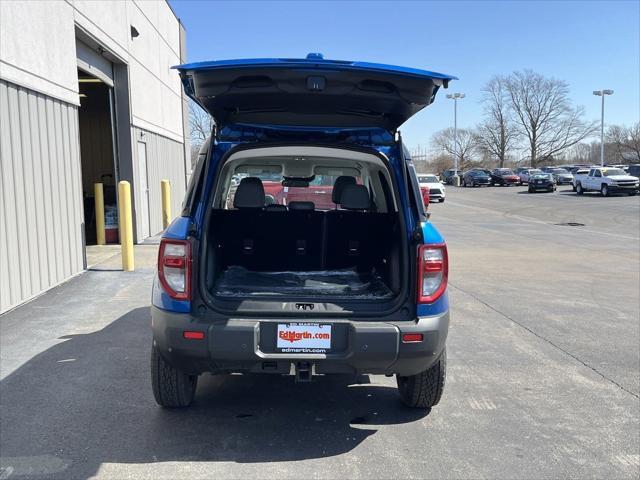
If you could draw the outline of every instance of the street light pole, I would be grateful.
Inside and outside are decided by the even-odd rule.
[[[601,96],[601,144],[600,151],[601,167],[605,166],[604,165],[604,113],[605,95],[611,95],[615,92],[612,90],[600,90],[598,91],[593,91],[593,94],[597,96]]]
[[[458,174],[458,154],[457,131],[457,100],[465,97],[465,93],[454,93],[452,94],[447,94],[446,98],[454,100],[454,171],[453,182],[454,186],[459,186],[460,180]]]

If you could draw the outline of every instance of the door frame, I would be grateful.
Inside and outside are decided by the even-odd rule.
[[[139,233],[141,241],[152,236],[151,229],[151,220],[150,187],[148,161],[148,142],[141,140],[137,140],[136,145],[136,152],[138,168],[137,176],[140,194],[140,223],[143,229]],[[142,155],[141,147],[143,147],[144,155]],[[144,185],[142,182],[144,179]]]

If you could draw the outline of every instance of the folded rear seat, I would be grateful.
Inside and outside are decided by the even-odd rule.
[[[351,184],[345,186],[340,200],[341,210],[327,212],[325,232],[326,251],[324,257],[324,268],[328,269],[352,267],[364,267],[368,269],[371,265],[380,264],[388,253],[380,250],[379,245],[388,245],[393,229],[395,216],[387,213],[381,213],[371,212],[371,201],[368,189],[362,185]]]

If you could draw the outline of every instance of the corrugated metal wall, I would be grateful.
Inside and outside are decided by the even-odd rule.
[[[135,197],[136,211],[136,222],[138,235],[137,242],[143,241],[139,232],[143,231],[141,222],[148,221],[150,226],[149,231],[152,236],[162,231],[162,216],[160,183],[161,179],[167,179],[171,182],[172,206],[172,214],[174,218],[180,215],[182,202],[186,189],[186,177],[184,155],[184,145],[168,138],[136,127],[132,128],[134,143],[133,148],[134,160],[135,192],[139,192]],[[149,219],[144,219],[140,212],[142,211],[140,202],[144,201],[140,188],[140,180],[138,176],[140,171],[139,164],[137,142],[146,142],[148,184],[149,188]]]
[[[7,82],[0,79],[0,312],[5,311],[83,270],[83,247],[82,243],[83,215],[77,107]]]

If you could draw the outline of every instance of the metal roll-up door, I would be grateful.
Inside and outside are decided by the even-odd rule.
[[[79,40],[76,40],[76,47],[78,68],[94,76],[102,81],[110,87],[114,87],[113,72],[113,66],[111,62],[104,57],[97,51]]]

